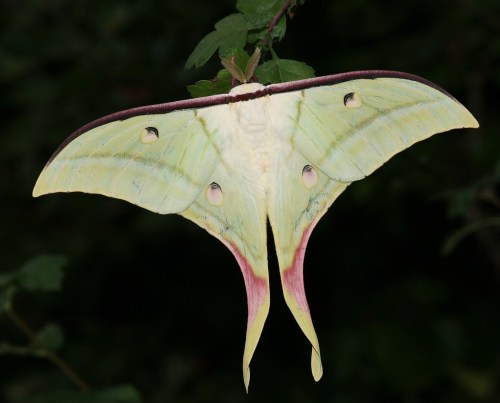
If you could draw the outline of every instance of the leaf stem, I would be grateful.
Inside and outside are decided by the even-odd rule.
[[[82,392],[89,392],[90,388],[88,384],[60,357],[52,351],[46,347],[44,345],[39,339],[35,333],[23,319],[15,312],[11,308],[7,312],[9,317],[29,340],[36,346],[43,350],[44,356],[60,369],[68,379],[69,378]]]
[[[274,28],[281,18],[285,13],[290,6],[291,0],[286,0],[284,4],[270,22],[267,31],[270,35]],[[267,47],[268,43],[269,36],[267,36],[262,40],[262,45]]]

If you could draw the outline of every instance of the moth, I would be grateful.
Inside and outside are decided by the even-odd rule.
[[[248,305],[247,333],[243,357],[243,377],[247,391],[250,379],[250,363],[269,311],[269,288],[266,228],[269,219],[277,253],[284,298],[298,324],[312,345],[311,366],[314,379],[319,381],[323,372],[318,341],[312,322],[303,284],[303,262],[308,240],[315,226],[338,196],[353,182],[368,176],[397,153],[437,133],[459,128],[477,128],[478,123],[468,110],[447,92],[427,80],[407,73],[374,70],[345,73],[265,86],[257,83],[246,83],[235,87],[227,94],[134,108],[100,118],[75,131],[54,153],[40,175],[33,191],[34,197],[55,192],[79,192],[94,193],[124,200],[159,214],[178,214],[196,223],[227,246],[236,258],[244,278]]]

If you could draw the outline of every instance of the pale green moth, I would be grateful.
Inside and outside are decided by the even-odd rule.
[[[59,147],[41,173],[33,192],[34,196],[57,192],[79,192],[96,193],[124,200],[160,214],[177,213],[193,221],[225,244],[235,256],[242,272],[247,292],[248,310],[247,335],[243,358],[243,377],[247,390],[250,379],[249,365],[269,310],[269,286],[267,260],[266,223],[270,221],[278,258],[284,297],[296,320],[312,345],[311,367],[314,379],[319,380],[323,372],[318,341],[311,319],[303,285],[303,264],[306,245],[314,227],[333,202],[352,182],[366,177],[397,153],[434,134],[457,128],[478,128],[478,122],[457,100],[435,85],[419,77],[404,73],[387,71],[360,71],[265,86],[255,83],[238,85],[228,94],[136,108],[112,114],[90,123],[76,131]]]

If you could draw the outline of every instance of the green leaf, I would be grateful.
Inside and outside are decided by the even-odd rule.
[[[263,29],[257,30],[249,30],[247,42],[253,44],[257,42],[262,41],[267,36],[269,36],[268,40],[270,44],[273,39],[281,41],[285,35],[287,23],[285,18],[281,18],[274,28],[271,33],[268,33],[268,29],[266,25]]]
[[[41,344],[45,347],[53,351],[59,350],[64,343],[65,339],[64,334],[62,329],[59,325],[52,323],[48,323],[38,332],[37,337]]]
[[[269,34],[267,31],[270,23],[283,5],[283,1],[273,0],[274,1],[262,0],[240,0],[237,4],[237,9],[242,12],[247,22],[247,26],[249,31],[248,36],[248,43],[255,43],[262,40]],[[279,42],[283,37],[286,30],[286,15],[283,15],[275,26],[270,35],[269,40],[277,39]]]
[[[221,62],[225,69],[229,72],[231,76],[241,83],[246,81],[245,75],[238,65],[236,63],[232,63],[229,59],[225,58],[221,58]]]
[[[231,51],[230,55],[236,65],[243,71],[244,71],[250,58],[249,54],[244,50],[241,48],[236,48]]]
[[[0,292],[0,315],[1,315],[5,312],[11,310],[13,298],[18,288],[14,286],[10,286]]]
[[[221,58],[221,63],[230,74],[233,77],[241,83],[249,81],[251,79],[251,75],[249,78],[250,71],[246,71],[249,67],[249,63],[251,59],[253,64],[258,63],[260,56],[260,50],[256,50],[251,58],[243,49],[235,49],[231,54],[231,59],[225,58]],[[252,67],[252,76],[255,69],[255,64]]]
[[[477,194],[477,186],[473,185],[465,188],[455,190],[452,194],[450,202],[448,206],[447,213],[448,217],[452,218],[461,217],[465,217],[470,209],[471,205],[475,201]]]
[[[220,33],[212,31],[203,38],[198,44],[188,58],[185,65],[186,70],[193,67],[193,66],[197,68],[205,64],[212,56],[219,47],[221,42]]]
[[[246,64],[245,73],[245,77],[249,80],[252,78],[255,73],[255,71],[260,61],[261,55],[261,49],[258,47],[256,47],[254,52],[250,58],[248,60]]]
[[[224,18],[215,24],[215,30],[206,35],[198,44],[188,58],[185,67],[188,68],[195,67],[197,68],[203,65],[210,59],[217,49],[219,49],[219,55],[223,57],[231,55],[232,50],[245,47],[247,39],[248,28],[246,20],[242,14],[233,14]]]
[[[59,403],[63,402],[74,403],[142,403],[142,400],[137,390],[132,385],[120,385],[99,391],[91,392],[84,392],[73,390],[61,390],[51,391],[38,396],[29,402],[36,403]]]
[[[219,53],[221,57],[230,56],[235,49],[241,49],[246,45],[248,29],[245,18],[240,14],[233,14],[219,21],[215,26],[216,30],[221,33],[223,39],[220,45]]]
[[[12,273],[0,273],[0,288],[6,287],[12,283],[13,277]]]
[[[39,349],[29,346],[14,346],[7,342],[0,342],[0,355],[8,355],[29,356],[40,357]]]
[[[475,221],[465,226],[459,230],[450,235],[443,245],[441,253],[444,255],[450,254],[463,239],[467,236],[483,228],[492,226],[496,226],[500,227],[500,217],[490,217]]]
[[[291,81],[314,77],[314,72],[313,68],[304,63],[287,59],[280,59],[276,57],[271,60],[264,63],[258,66],[255,73],[259,80],[262,84],[286,82]]]
[[[58,291],[61,289],[63,277],[63,267],[66,263],[66,258],[59,255],[42,255],[34,258],[25,263],[16,274],[17,279],[21,288],[30,291]]]
[[[238,0],[236,6],[237,10],[241,12],[245,17],[251,29],[265,27],[268,25],[284,4],[284,0]]]
[[[212,95],[228,93],[232,89],[231,76],[227,70],[223,69],[218,72],[216,79],[212,80],[201,80],[192,85],[188,86],[187,88],[190,94],[193,98]]]

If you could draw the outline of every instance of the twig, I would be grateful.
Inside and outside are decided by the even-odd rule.
[[[60,369],[64,374],[67,377],[83,392],[89,392],[90,388],[86,382],[60,357],[49,349],[43,345],[35,333],[24,320],[11,309],[6,311],[10,318],[16,325],[34,345],[42,349],[45,357]]]
[[[268,26],[267,33],[270,34],[273,30],[283,15],[287,10],[290,6],[291,0],[286,0],[284,5],[282,7],[273,18],[270,22]],[[263,46],[267,46],[268,42],[269,36],[267,36],[263,39],[262,44]]]

